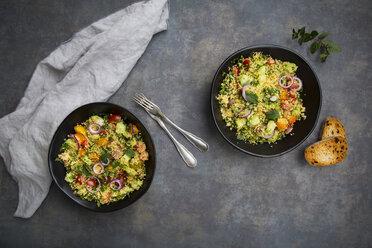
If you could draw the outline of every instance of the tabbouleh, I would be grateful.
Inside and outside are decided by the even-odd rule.
[[[253,144],[269,142],[270,143],[276,142],[292,132],[293,126],[295,122],[306,118],[305,112],[305,108],[302,104],[300,92],[302,92],[302,82],[296,75],[297,65],[293,63],[278,60],[259,52],[255,52],[248,58],[241,57],[237,59],[232,67],[230,67],[228,73],[224,73],[224,77],[219,94],[217,99],[220,105],[221,114],[227,125],[232,130],[236,130],[237,139],[247,141]],[[245,99],[243,96],[243,87],[245,90]]]
[[[99,207],[102,204],[108,204],[125,198],[132,192],[139,189],[142,186],[146,173],[145,161],[148,160],[148,153],[140,132],[134,124],[128,124],[123,121],[119,115],[105,115],[101,116],[93,115],[86,121],[74,127],[75,133],[68,136],[61,148],[61,152],[56,160],[64,164],[66,171],[65,179],[77,195],[89,201],[95,201]]]

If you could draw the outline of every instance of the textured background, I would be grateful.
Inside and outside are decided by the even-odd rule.
[[[112,213],[100,214],[86,210],[70,200],[53,183],[46,201],[29,221],[12,217],[17,205],[17,187],[0,160],[0,247],[64,247],[93,246],[108,247],[113,244],[128,247],[372,247],[372,197],[371,138],[372,90],[371,83],[372,1],[335,1],[331,0],[301,1],[223,1],[171,0],[169,30],[155,36],[147,50],[123,85],[109,101],[124,106],[134,113],[147,125],[157,147],[157,169],[152,186],[146,195],[130,207]],[[263,43],[272,43],[289,47],[307,58],[319,77],[323,92],[323,105],[320,117],[321,121],[331,114],[337,117],[345,124],[350,151],[344,162],[328,168],[310,167],[303,158],[304,149],[316,140],[321,125],[320,121],[313,134],[297,149],[278,158],[262,159],[249,156],[239,152],[225,142],[215,129],[210,112],[209,97],[212,78],[220,63],[231,53],[243,47]],[[32,0],[15,1],[1,0],[0,8],[0,117],[13,111],[22,96],[36,64],[74,33],[92,22],[128,5],[133,1],[112,0],[108,1],[88,0],[84,1]],[[137,106],[130,100],[134,93],[143,92],[162,107],[171,119],[203,137],[210,145],[210,152],[199,153],[177,133],[174,134],[193,152],[200,165],[195,169],[187,168],[162,130]],[[324,65],[308,51],[308,45],[302,46],[291,40],[291,30],[305,25],[310,29],[332,32],[329,38],[337,42],[343,49],[342,53],[332,55]]]

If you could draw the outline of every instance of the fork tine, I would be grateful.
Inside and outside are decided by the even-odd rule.
[[[132,98],[134,99],[133,100],[148,111],[151,111],[152,109],[154,107],[145,102],[140,97],[136,96]]]
[[[137,97],[137,99],[136,97],[137,101],[144,105],[145,105],[150,108],[152,108],[152,106],[142,99]]]
[[[149,103],[153,103],[142,93],[140,93],[140,95],[144,101],[148,102]]]
[[[134,101],[146,110],[150,110],[148,106],[143,103],[143,102],[136,98],[133,98]]]
[[[150,105],[153,106],[155,106],[155,104],[149,100],[147,99],[143,100]]]
[[[140,94],[143,99],[143,101],[144,101],[150,105],[152,106],[156,106],[156,104],[155,104],[148,99],[143,93],[140,93]]]
[[[156,106],[153,102],[152,102],[142,93],[138,94],[136,94],[137,98],[139,98],[141,102],[142,102],[148,105],[148,107],[153,108]]]

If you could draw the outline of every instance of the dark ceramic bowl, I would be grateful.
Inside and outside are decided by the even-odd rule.
[[[49,169],[52,177],[57,186],[70,198],[82,206],[94,211],[101,212],[107,212],[117,210],[128,206],[140,198],[149,189],[154,175],[155,167],[155,149],[150,135],[144,126],[134,115],[124,108],[114,104],[101,102],[91,103],[78,108],[68,115],[60,125],[54,135],[50,145],[48,157]],[[149,154],[149,159],[146,163],[146,177],[142,186],[140,189],[131,193],[130,197],[127,197],[122,200],[106,205],[101,205],[99,208],[96,203],[81,199],[80,197],[74,194],[69,184],[64,180],[66,172],[66,170],[63,164],[55,160],[60,152],[60,148],[68,134],[73,133],[75,125],[84,121],[94,114],[102,114],[100,113],[118,114],[127,122],[133,123],[137,126],[141,133]]]
[[[216,73],[213,80],[211,92],[211,108],[214,121],[217,128],[220,133],[226,141],[239,150],[248,154],[260,157],[273,157],[282,155],[294,149],[302,143],[311,133],[316,125],[321,108],[322,96],[319,81],[314,71],[304,58],[293,51],[286,48],[274,45],[258,45],[241,49],[231,55],[221,64]],[[252,52],[261,52],[264,54],[270,55],[274,58],[279,60],[293,62],[298,66],[296,73],[298,77],[302,79],[303,83],[303,92],[300,94],[303,100],[303,104],[306,108],[306,119],[296,122],[294,126],[293,135],[288,135],[284,138],[275,144],[258,144],[254,145],[237,139],[235,130],[230,130],[227,126],[221,115],[218,102],[216,98],[219,93],[223,79],[222,72],[228,72],[228,68],[234,64],[233,60],[242,56],[249,57]]]

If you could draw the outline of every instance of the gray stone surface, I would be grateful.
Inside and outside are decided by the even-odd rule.
[[[147,125],[157,147],[157,169],[152,186],[146,195],[130,207],[115,212],[102,214],[91,212],[74,203],[52,183],[49,195],[32,218],[27,220],[12,217],[17,205],[17,186],[0,162],[0,247],[107,247],[111,245],[125,247],[372,247],[372,169],[368,162],[372,159],[371,86],[372,2],[368,0],[356,1],[335,1],[327,0],[305,1],[223,1],[171,0],[168,31],[156,35],[124,84],[109,101],[124,106],[134,113]],[[317,140],[320,122],[313,134],[297,149],[279,158],[263,159],[252,157],[239,152],[224,141],[214,127],[209,106],[209,95],[212,78],[219,65],[228,55],[242,47],[264,43],[272,43],[289,47],[306,57],[317,73],[323,90],[323,105],[320,117],[321,121],[331,114],[337,117],[345,124],[349,146],[349,154],[344,162],[328,168],[310,167],[303,158],[304,148]],[[36,64],[75,32],[94,21],[128,5],[134,1],[107,1],[89,0],[85,1],[29,0],[18,1],[2,0],[0,6],[0,117],[12,112],[21,98]],[[199,162],[197,169],[190,169],[185,166],[165,134],[131,99],[134,93],[141,91],[160,105],[171,119],[203,137],[210,143],[210,151],[202,154],[188,144],[179,134],[175,134],[195,155]],[[304,26],[332,33],[329,38],[339,43],[343,50],[340,54],[332,55],[325,64],[309,53],[307,45],[301,46],[291,39],[291,28]]]

